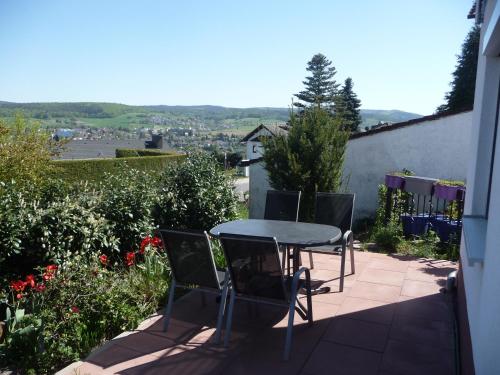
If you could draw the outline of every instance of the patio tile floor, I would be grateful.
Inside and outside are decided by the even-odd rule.
[[[454,374],[452,315],[449,297],[441,291],[448,273],[457,268],[455,263],[356,251],[356,274],[347,276],[343,293],[338,293],[339,257],[325,254],[314,254],[315,267],[311,272],[312,278],[331,287],[330,293],[313,296],[314,325],[310,328],[297,314],[294,323],[292,357],[287,363],[281,360],[287,321],[287,309],[253,305],[239,300],[236,305],[230,346],[225,348],[213,342],[217,305],[213,297],[207,296],[207,305],[203,307],[199,293],[190,293],[175,302],[170,328],[165,334],[162,330],[163,318],[158,314],[143,322],[136,331],[124,333],[95,351],[77,367],[66,374],[250,374],[361,374],[365,375],[428,374]],[[303,266],[308,266],[308,255],[303,257]],[[351,269],[348,261],[346,271]]]

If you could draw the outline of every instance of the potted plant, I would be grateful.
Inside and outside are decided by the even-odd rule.
[[[405,168],[400,172],[399,171],[393,172],[391,172],[385,175],[385,184],[388,188],[399,189],[403,189],[405,185],[405,177],[407,176],[411,176],[415,173]]]
[[[434,195],[438,198],[447,200],[451,201],[459,199],[463,199],[463,196],[465,191],[465,187],[463,182],[459,181],[443,180],[439,180],[435,186]]]
[[[405,176],[405,185],[404,190],[408,192],[423,195],[432,195],[433,191],[434,184],[439,180],[437,179],[424,177],[414,176]]]
[[[385,175],[385,184],[388,188],[399,189],[403,189],[404,187],[405,181],[404,174],[398,172],[394,172]]]

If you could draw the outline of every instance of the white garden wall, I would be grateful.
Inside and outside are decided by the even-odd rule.
[[[440,117],[436,116],[429,116],[430,120],[424,121],[411,121],[405,125],[397,125],[393,128],[383,128],[367,133],[356,135],[348,142],[344,166],[344,179],[347,183],[346,189],[356,194],[355,218],[357,219],[373,215],[378,205],[377,198],[378,185],[383,183],[385,174],[392,171],[399,171],[405,168],[410,170],[419,176],[447,179],[465,180],[470,148],[470,135],[472,116],[472,112],[463,112],[458,114]]]
[[[378,205],[377,198],[378,185],[384,182],[384,177],[387,172],[409,169],[417,175],[438,178],[466,180],[466,167],[470,156],[469,149],[472,112],[463,112],[458,114],[446,116],[432,116],[395,125],[389,128],[382,128],[370,132],[354,135],[348,142],[344,166],[344,181],[348,181],[343,189],[356,194],[355,213],[355,219],[373,216]],[[263,167],[263,162],[250,165],[250,218],[263,218],[266,192],[269,187],[266,172]],[[248,142],[247,147],[248,152],[255,146],[254,142]],[[261,156],[259,151],[255,156],[247,155],[250,159]]]

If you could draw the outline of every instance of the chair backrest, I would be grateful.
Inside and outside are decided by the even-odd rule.
[[[278,249],[278,245],[275,238],[264,237],[246,236],[227,234],[220,234],[219,239],[222,245],[226,258],[231,278],[232,287],[238,295],[258,299],[269,299],[283,301],[287,300],[287,295],[284,282],[284,277],[279,257]]]
[[[264,219],[273,220],[293,221],[297,221],[298,219],[299,208],[301,192],[299,191],[282,191],[268,190],[267,192]]]
[[[341,229],[342,233],[351,230],[355,196],[354,194],[353,194],[318,192],[316,193],[315,214],[315,223],[335,226]]]
[[[209,240],[208,236],[206,232],[201,232],[173,230],[167,230],[161,229],[160,232],[175,280],[179,283],[187,285],[195,285],[206,288],[220,289],[220,280],[218,278]]]

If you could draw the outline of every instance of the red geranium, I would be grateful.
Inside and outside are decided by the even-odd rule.
[[[46,266],[46,271],[42,276],[45,281],[51,280],[55,275],[56,272],[58,268],[58,266],[53,264],[51,265]]]
[[[34,288],[34,290],[38,292],[42,292],[45,291],[46,287],[45,284],[41,283],[38,283]]]
[[[16,296],[16,298],[20,300],[21,299],[24,297],[22,293],[18,293]]]
[[[128,252],[125,257],[125,259],[127,266],[131,266],[134,265],[135,259],[135,253],[133,252]]]
[[[19,292],[23,292],[26,287],[28,284],[27,282],[20,280],[15,280],[17,281],[12,281],[10,284],[10,288],[14,291]]]
[[[31,275],[27,275],[25,279],[26,284],[30,286],[32,288],[34,288],[36,284],[35,277],[33,274],[29,274]]]
[[[158,237],[154,237],[151,242],[151,245],[157,248],[161,247],[162,246],[162,242],[160,238]]]
[[[146,246],[147,246],[151,243],[151,239],[152,240],[150,236],[146,236],[142,241],[140,245],[139,253],[142,254],[144,253]]]
[[[99,259],[102,265],[106,266],[108,261],[108,259],[106,255],[101,255],[100,254]]]
[[[75,313],[79,313],[80,311],[78,307],[76,306],[72,306],[71,309],[72,312]]]

